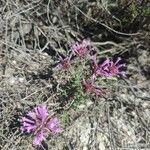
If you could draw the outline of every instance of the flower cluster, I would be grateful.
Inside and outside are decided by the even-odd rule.
[[[96,78],[96,76],[109,77],[120,75],[124,75],[124,74],[121,70],[121,68],[125,66],[125,64],[121,64],[119,63],[121,60],[120,56],[115,62],[109,58],[105,58],[107,59],[103,62],[104,63],[98,64],[96,60],[96,56],[95,54],[92,58],[93,64],[92,63],[93,74],[93,78]]]
[[[41,145],[41,143],[44,139],[44,135],[45,135],[47,130],[54,134],[62,132],[62,129],[58,127],[59,125],[59,121],[57,117],[49,117],[49,115],[47,109],[45,105],[37,105],[33,110],[28,112],[21,120],[21,131],[24,132],[31,133],[31,131],[34,135],[33,142],[34,145]]]
[[[121,68],[125,66],[126,65],[121,63],[121,59],[120,57],[115,61],[109,58],[106,58],[102,63],[98,63],[97,61],[96,54],[91,56],[90,53],[93,50],[90,46],[90,42],[85,40],[84,40],[80,42],[75,42],[75,43],[71,45],[71,52],[70,56],[65,56],[61,54],[59,56],[59,62],[57,66],[57,68],[64,70],[68,69],[73,63],[72,62],[72,56],[74,55],[79,57],[80,58],[84,58],[84,56],[89,55],[90,55],[92,67],[92,74],[88,75],[90,79],[84,79],[84,77],[82,77],[81,85],[86,93],[95,94],[97,97],[106,94],[106,90],[96,85],[97,77],[103,77],[107,78],[108,77],[112,77],[120,75],[124,75],[124,72],[120,71],[123,69]],[[46,136],[46,131],[50,131],[51,133],[56,134],[62,132],[62,130],[59,126],[59,121],[57,117],[50,117],[48,113],[48,111],[45,105],[38,105],[32,110],[27,113],[21,120],[21,128],[22,132],[33,133],[34,137],[33,140],[33,144],[36,145],[41,145],[41,143],[44,139],[45,134]]]
[[[96,56],[96,54],[92,55],[90,55],[91,59],[92,69],[92,73],[91,77],[92,81],[86,80],[84,78],[82,82],[81,80],[82,85],[87,93],[94,93],[97,95],[95,96],[100,96],[104,94],[106,92],[103,89],[94,85],[94,81],[95,81],[97,77],[112,77],[120,75],[124,75],[124,72],[120,71],[123,69],[121,68],[125,66],[126,65],[121,63],[121,59],[119,56],[116,61],[111,60],[113,59],[107,58],[101,63],[97,63]],[[90,45],[90,42],[86,40],[84,40],[82,41],[73,43],[71,46],[71,54],[72,54],[81,58],[85,57],[83,56],[89,55],[92,50],[93,52],[93,50]],[[67,57],[63,56],[63,57],[64,58],[60,57],[59,66],[58,64],[59,68],[64,69],[68,69],[71,65],[72,63],[71,56]]]
[[[82,58],[86,55],[89,54],[92,49],[90,47],[90,42],[86,40],[84,40],[80,42],[76,42],[72,44],[71,45],[70,47],[71,51],[71,55],[69,56],[64,56],[63,54],[59,54],[59,65],[58,63],[57,68],[65,70],[69,68],[71,66],[72,62],[72,55],[76,55],[80,57],[81,58]]]

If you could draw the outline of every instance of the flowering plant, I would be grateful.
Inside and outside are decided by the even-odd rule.
[[[90,44],[90,42],[86,40],[84,40],[80,42],[76,42],[71,45],[71,49],[73,53],[80,57],[83,57],[91,51]]]
[[[124,73],[121,69],[126,65],[121,63],[121,59],[119,56],[115,62],[112,58],[106,58],[102,63],[98,63],[97,60],[97,54],[92,55],[90,52],[94,50],[91,48],[90,43],[89,41],[84,40],[80,42],[75,42],[75,43],[71,45],[71,50],[70,55],[65,56],[64,54],[59,54],[59,61],[57,65],[58,70],[65,70],[65,76],[63,79],[63,81],[67,80],[67,82],[58,83],[57,90],[61,89],[60,90],[60,95],[63,97],[61,98],[66,100],[67,101],[62,101],[63,105],[62,106],[60,101],[60,106],[64,107],[68,105],[67,104],[69,100],[73,100],[73,104],[71,101],[71,105],[77,106],[84,101],[89,98],[88,94],[93,95],[97,97],[100,97],[106,95],[107,91],[107,84],[108,82],[105,83],[106,87],[102,85],[105,81],[105,79],[116,81],[112,78],[115,78],[120,75],[124,75]],[[32,133],[34,134],[33,143],[35,145],[41,145],[41,143],[44,139],[45,134],[46,136],[47,131],[49,131],[54,134],[62,132],[62,130],[59,126],[59,121],[57,117],[53,117],[49,116],[48,111],[45,105],[38,105],[32,110],[27,113],[21,120],[21,129],[23,132]],[[77,57],[81,58],[87,58],[85,59],[76,59]],[[90,56],[91,57],[86,57],[86,55]],[[74,53],[75,57],[72,57]],[[67,73],[69,74],[69,79],[67,74]],[[61,78],[62,76],[62,71],[61,73]],[[72,67],[72,69],[68,68]],[[60,71],[57,72],[60,73]],[[90,58],[92,59],[87,59]],[[91,65],[91,70],[90,68]],[[57,78],[58,80],[58,75]],[[64,83],[66,84],[61,84]]]
[[[41,143],[44,139],[44,135],[46,134],[46,131],[49,131],[54,134],[62,132],[62,129],[58,127],[59,125],[59,121],[57,117],[49,117],[48,112],[48,111],[45,105],[39,105],[34,108],[34,109],[30,111],[23,117],[22,116],[21,123],[21,131],[24,132],[30,133],[32,132],[34,136],[33,140],[33,144],[36,145],[41,145]]]
[[[104,61],[100,62],[102,63],[97,62],[98,55],[96,51],[91,45],[89,40],[84,40],[82,41],[78,41],[73,43],[70,48],[70,56],[66,56],[66,58],[63,54],[63,59],[61,58],[62,62],[61,60],[59,64],[61,70],[65,70],[71,67],[70,72],[68,69],[65,73],[66,78],[67,76],[67,72],[69,72],[69,76],[71,80],[65,85],[64,86],[63,90],[62,96],[64,92],[66,96],[65,100],[66,98],[67,100],[67,95],[70,95],[70,92],[74,94],[73,95],[71,94],[74,98],[74,103],[83,101],[87,99],[86,94],[96,95],[96,97],[100,97],[106,95],[107,91],[110,91],[107,89],[107,85],[103,79],[105,79],[108,81],[112,80],[113,81],[117,81],[113,79],[121,75],[124,75],[123,68],[126,65],[121,63],[122,61],[120,57],[119,56],[115,62],[113,58],[106,57]],[[89,66],[91,66],[91,70],[90,68]],[[91,53],[94,52],[94,54]],[[74,57],[71,56],[75,55],[74,56]],[[73,62],[73,63],[70,62],[74,61]],[[85,57],[88,56],[90,57]],[[80,59],[83,58],[85,59]],[[105,84],[104,86],[102,85]]]

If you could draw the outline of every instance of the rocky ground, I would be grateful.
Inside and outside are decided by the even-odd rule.
[[[150,150],[150,148],[150,82],[150,53],[149,46],[150,36],[149,32],[150,28],[149,24],[150,6],[149,2],[145,0],[133,0],[129,2],[125,0],[117,1],[112,1],[108,0],[104,1],[89,0],[85,1],[78,0],[39,0],[34,1],[26,0],[20,0],[8,1],[2,0],[0,3],[0,142],[0,149],[5,150],[30,150],[34,149],[59,150]],[[84,103],[79,104],[75,107],[71,107],[72,101],[64,100],[62,106],[60,89],[58,89],[59,85],[70,79],[70,76],[56,71],[54,66],[57,61],[57,53],[68,53],[70,42],[82,39],[90,39],[92,47],[98,51],[100,57],[111,56],[120,56],[126,64],[125,72],[126,76],[108,85],[109,91],[104,97],[96,98],[89,97]],[[61,120],[64,131],[61,135],[48,135],[41,148],[32,145],[32,138],[31,134],[24,134],[20,132],[20,124],[19,120],[27,110],[40,103],[46,103],[49,111],[55,113]]]

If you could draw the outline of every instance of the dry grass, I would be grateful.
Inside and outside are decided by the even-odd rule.
[[[1,0],[0,3],[0,142],[0,149],[5,150],[24,150],[41,149],[64,150],[106,150],[110,149],[115,150],[132,150],[136,149],[141,150],[146,150],[150,149],[150,121],[149,117],[150,111],[150,97],[149,93],[150,87],[149,77],[150,72],[149,59],[150,55],[149,50],[149,29],[150,31],[149,20],[150,12],[148,0],[134,0],[130,1],[124,0],[119,1],[101,0],[34,0]],[[76,74],[76,72],[69,73],[56,71],[54,67],[58,60],[57,55],[59,53],[68,54],[70,43],[75,40],[84,39],[90,39],[93,47],[98,51],[99,57],[110,56],[120,56],[125,60],[127,65],[126,78],[110,83],[105,83],[104,86],[108,86],[110,92],[103,98],[96,98],[93,96],[86,96],[84,103],[77,103],[78,107],[71,107],[74,100],[70,100],[68,96],[61,94],[68,90],[66,85]],[[26,112],[38,103],[46,103],[50,113],[54,113],[61,118],[64,131],[61,135],[54,136],[50,134],[41,148],[32,146],[32,137],[29,135],[21,134],[20,129],[19,118]],[[75,71],[74,65],[71,69]]]

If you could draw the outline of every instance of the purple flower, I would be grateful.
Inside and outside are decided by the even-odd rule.
[[[22,132],[26,132],[31,133],[31,131],[34,135],[33,142],[34,145],[41,145],[41,143],[44,139],[44,137],[46,133],[47,130],[51,131],[54,134],[62,132],[62,129],[57,126],[59,126],[59,122],[58,118],[54,117],[53,118],[49,117],[48,112],[45,105],[37,105],[33,110],[28,112],[25,117],[22,117],[21,122],[21,130]]]
[[[93,64],[92,65],[93,75],[93,79],[95,79],[97,75],[98,76],[107,76],[105,77],[109,76],[108,72],[106,71],[107,69],[107,64],[109,63],[109,59],[106,59],[102,64],[98,64],[96,60],[96,55],[95,55],[93,56],[92,57]]]
[[[109,76],[122,75],[124,75],[124,71],[123,73],[120,69],[126,65],[124,64],[122,64],[118,63],[122,60],[121,59],[119,56],[115,62],[114,62],[111,60],[110,59],[107,63],[107,67],[106,71],[108,71]]]
[[[120,56],[114,63],[111,59],[107,58],[103,63],[99,64],[96,62],[96,56],[95,54],[92,58],[93,63],[92,67],[93,71],[93,79],[97,78],[96,77],[96,76],[109,77],[115,76],[118,75],[124,75],[124,74],[120,69],[125,66],[125,64],[121,64],[119,63],[121,59]]]
[[[75,43],[71,45],[71,50],[80,57],[82,57],[89,53],[91,50],[90,46],[90,42],[86,40],[84,40],[80,42],[75,42]]]
[[[67,69],[71,66],[71,56],[69,57],[65,57],[65,56],[61,54],[60,56],[59,54],[59,62],[57,66],[57,68],[66,70]]]
[[[91,81],[83,79],[82,82],[82,84],[86,93],[91,93],[92,95],[92,93],[96,94],[97,98],[99,96],[104,96],[102,95],[106,94],[106,90],[103,89],[94,85],[93,81]]]

